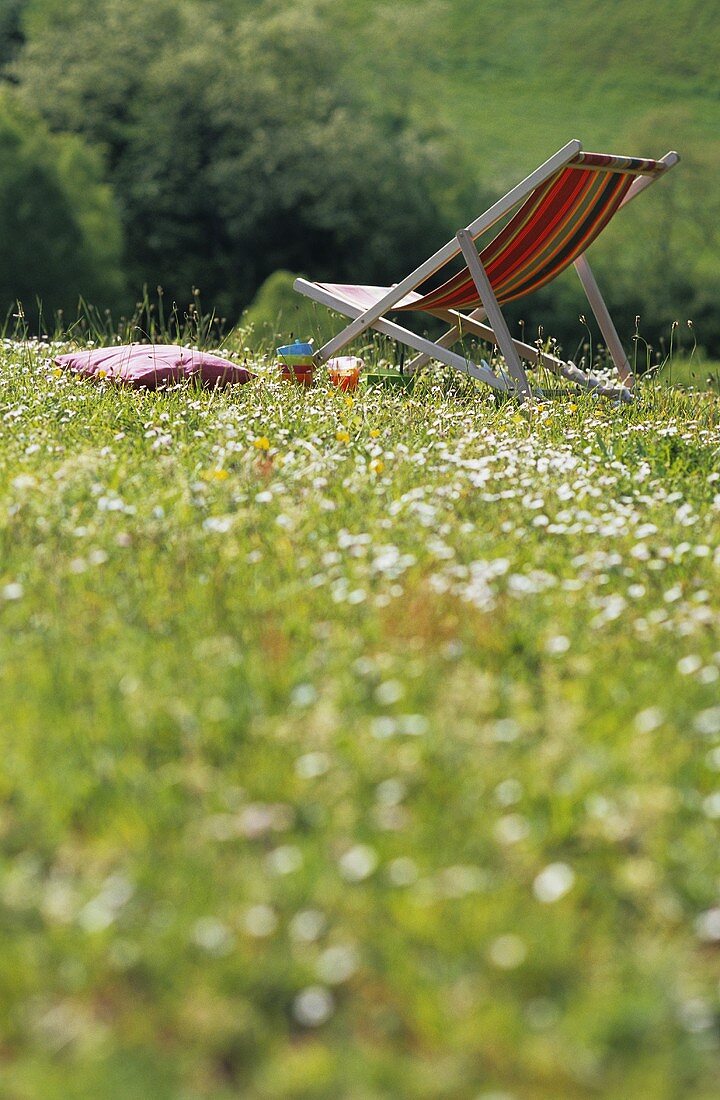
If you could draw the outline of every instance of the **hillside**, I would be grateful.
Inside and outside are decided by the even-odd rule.
[[[576,135],[588,146],[622,148],[629,141],[633,151],[644,151],[643,143],[680,147],[689,159],[713,162],[720,154],[720,76],[715,62],[720,48],[720,24],[711,8],[694,0],[672,4],[669,0],[557,0],[538,0],[531,6],[499,0],[427,0],[419,4],[401,0],[394,4],[368,3],[359,39],[381,46],[386,64],[372,67],[372,81],[368,81],[368,58],[361,58],[364,78],[380,98],[406,97],[410,109],[422,115],[438,113],[479,157],[490,156],[489,174],[500,179]],[[374,10],[371,26],[366,19],[368,7]]]

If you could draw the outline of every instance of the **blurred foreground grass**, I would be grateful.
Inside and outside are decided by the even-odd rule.
[[[541,1100],[593,1097],[711,1098],[717,1096],[720,953],[720,719],[718,398],[646,386],[635,407],[619,409],[584,398],[548,406],[528,421],[512,403],[497,409],[481,388],[439,375],[410,394],[371,390],[352,400],[323,386],[307,392],[267,379],[218,395],[187,389],[152,395],[93,386],[53,370],[46,348],[6,343],[0,366],[0,745],[0,1094],[14,1098],[389,1098]]]

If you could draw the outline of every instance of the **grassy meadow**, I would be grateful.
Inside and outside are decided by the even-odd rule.
[[[645,381],[631,408],[574,396],[526,413],[455,375],[428,374],[409,393],[367,388],[350,397],[320,383],[308,391],[278,381],[265,361],[255,382],[220,393],[183,388],[144,394],[80,381],[51,364],[57,344],[6,340],[0,351],[0,929],[0,1094],[10,1100],[175,1100],[404,1100],[713,1099],[720,1069],[720,875],[719,398]]]

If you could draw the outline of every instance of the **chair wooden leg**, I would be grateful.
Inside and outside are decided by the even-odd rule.
[[[632,387],[634,380],[628,359],[626,355],[618,334],[586,257],[582,255],[574,261],[574,265],[599,326],[607,347],[610,353],[621,380],[627,387]]]
[[[496,334],[499,347],[504,357],[510,374],[513,378],[523,399],[532,399],[532,394],[528,379],[486,272],[481,262],[472,236],[465,228],[457,232],[457,238],[463,253],[467,267],[475,285],[491,326]]]

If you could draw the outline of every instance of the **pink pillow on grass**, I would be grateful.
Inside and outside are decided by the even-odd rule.
[[[254,376],[247,368],[212,354],[173,345],[156,345],[134,344],[123,346],[94,349],[63,354],[55,358],[54,362],[60,367],[74,371],[84,377],[99,379],[105,378],[114,382],[151,389],[189,379],[198,378],[208,386],[223,386],[229,383],[245,383]]]

